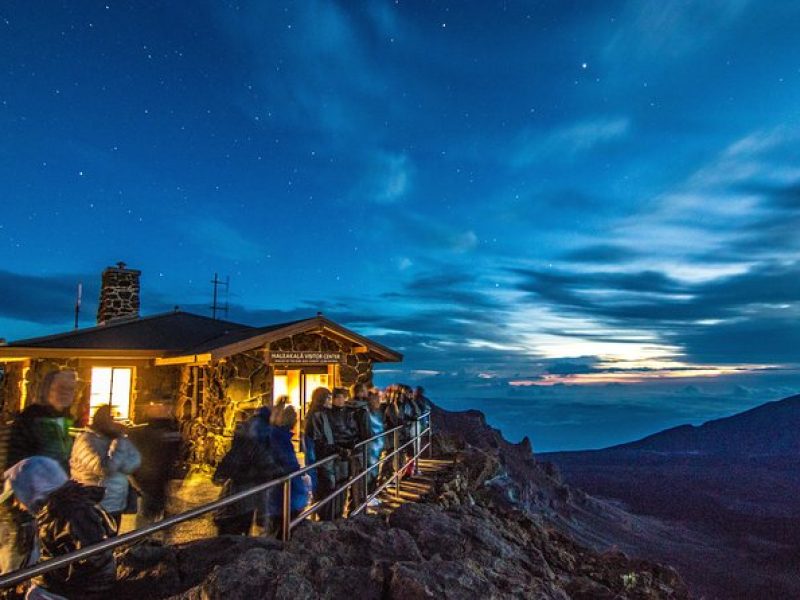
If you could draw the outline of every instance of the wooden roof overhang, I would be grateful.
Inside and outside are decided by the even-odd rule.
[[[154,359],[164,354],[164,350],[93,349],[89,348],[63,348],[29,347],[20,346],[6,347],[0,346],[0,362],[15,362],[38,358],[66,358],[131,359],[139,360],[146,359]]]

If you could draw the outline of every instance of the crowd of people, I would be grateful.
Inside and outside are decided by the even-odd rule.
[[[75,395],[77,376],[72,369],[48,372],[41,380],[35,400],[15,417],[10,427],[5,463],[3,492],[0,498],[0,573],[6,573],[80,549],[117,535],[123,513],[136,514],[138,523],[156,520],[163,515],[167,495],[166,490],[173,464],[178,457],[180,438],[175,421],[157,406],[148,424],[130,430],[114,419],[110,406],[101,406],[95,412],[88,427],[81,430],[74,439],[70,432],[74,424],[69,411]],[[25,598],[104,598],[116,579],[116,568],[112,551],[107,551],[73,562],[69,567],[51,571],[36,579]]]
[[[179,455],[180,435],[167,406],[149,405],[146,424],[129,429],[115,419],[110,406],[97,407],[88,426],[72,440],[70,410],[76,387],[76,372],[69,370],[50,372],[41,380],[35,401],[18,414],[11,425],[0,506],[0,574],[8,572],[91,545],[118,534],[123,514],[135,514],[137,527],[163,518],[171,470]],[[293,520],[313,502],[318,502],[317,519],[335,520],[367,503],[376,505],[375,491],[388,478],[391,464],[414,466],[408,458],[420,447],[410,442],[425,424],[419,420],[431,408],[423,389],[397,384],[382,390],[358,384],[352,390],[316,388],[302,423],[286,396],[239,420],[229,450],[216,467],[212,480],[222,487],[222,498],[301,470],[298,447],[307,466],[320,463],[302,475],[291,477],[288,503],[284,502],[282,485],[244,498],[219,509],[213,518],[219,534],[248,535],[254,527],[267,535],[279,535],[287,503]],[[115,567],[112,551],[105,551],[42,575],[27,592],[30,598],[103,597],[114,583]],[[397,462],[385,459],[397,443],[404,448]],[[397,427],[397,435],[380,435]],[[293,442],[295,432],[299,433],[299,445]]]
[[[372,507],[379,503],[373,493],[388,475],[387,462],[383,457],[394,451],[395,435],[381,436],[386,431],[398,428],[398,443],[403,447],[398,463],[414,466],[408,459],[420,446],[409,443],[415,436],[415,427],[422,431],[426,425],[418,420],[429,411],[430,405],[421,387],[414,390],[407,385],[395,384],[382,390],[358,384],[351,390],[336,387],[332,392],[323,386],[314,390],[300,432],[300,448],[306,466],[322,463],[303,475],[291,478],[289,506],[291,520],[295,519],[311,502],[320,503],[316,515],[321,520],[334,520],[352,512],[368,501]],[[297,413],[285,397],[280,397],[272,407],[262,407],[251,417],[238,424],[229,452],[225,455],[215,471],[214,481],[222,486],[222,498],[290,474],[300,469],[298,454],[292,441],[292,434],[297,422]],[[214,518],[220,534],[248,534],[254,526],[269,535],[279,535],[284,515],[283,487],[276,486],[260,494],[251,496],[222,508]]]

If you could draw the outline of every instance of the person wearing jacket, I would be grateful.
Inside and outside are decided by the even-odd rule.
[[[70,479],[57,461],[48,457],[34,456],[20,461],[4,473],[5,483],[1,502],[13,498],[15,504],[34,517],[41,559],[51,559],[97,543],[115,535],[115,528],[111,518],[98,503],[103,496],[103,488],[82,485]],[[60,597],[90,599],[107,597],[116,580],[116,567],[113,552],[108,550],[71,563],[68,567],[51,571],[34,580],[34,586],[27,597],[37,597],[36,588],[42,588],[46,594],[55,594]],[[39,557],[31,555],[29,563],[35,562]]]
[[[368,450],[368,458],[371,469],[367,477],[367,492],[371,494],[374,490],[379,479],[379,475],[382,469],[378,464],[382,455],[385,444],[384,438],[379,438],[370,442]],[[385,417],[384,410],[378,390],[369,392],[368,406],[371,431],[371,437],[378,436],[384,432],[384,423]],[[378,498],[373,498],[369,505],[374,506],[379,504]]]
[[[10,427],[4,470],[24,459],[36,455],[49,457],[57,461],[66,472],[69,468],[69,459],[72,442],[68,432],[72,422],[69,410],[74,399],[76,384],[76,372],[71,370],[54,370],[45,374],[40,383],[34,401],[15,417]],[[30,552],[34,537],[34,522],[29,513],[17,509],[11,504],[0,506],[0,574],[15,570]]]
[[[11,428],[6,468],[10,467],[25,458],[32,456],[47,456],[55,460],[68,472],[72,441],[68,432],[73,421],[68,411],[73,403],[76,386],[76,372],[71,370],[49,371],[43,378],[37,392],[35,403],[28,406],[14,418]]]
[[[128,477],[140,467],[141,459],[139,452],[127,436],[123,425],[114,421],[110,406],[105,405],[98,408],[93,417],[90,429],[80,434],[76,440],[70,460],[70,465],[73,479],[82,484],[90,486],[99,486],[106,489],[101,502],[102,507],[113,517],[118,531],[122,515],[128,504],[129,484]]]
[[[273,409],[271,419],[272,425],[270,433],[270,452],[280,474],[275,476],[283,476],[299,470],[300,466],[292,441],[292,433],[297,421],[296,410],[289,404],[280,404]],[[267,507],[267,513],[268,519],[264,530],[267,535],[280,535],[283,516],[283,485],[268,490]],[[291,479],[290,496],[290,516],[293,520],[306,507],[308,495],[308,488],[305,478],[300,475]]]
[[[220,462],[216,469],[212,479],[215,484],[223,486],[220,497],[226,497],[264,483],[279,476],[279,470],[269,450],[269,441],[271,430],[269,423],[271,410],[267,407],[261,407],[255,416],[238,426],[234,435],[230,449]],[[214,519],[217,526],[219,535],[248,535],[255,516],[260,521],[263,516],[266,501],[264,492],[252,495],[219,510]]]
[[[331,407],[331,393],[327,388],[319,387],[312,392],[311,400],[308,411],[306,412],[303,430],[303,435],[301,439],[305,465],[308,466],[316,462],[320,459],[317,454],[312,433],[314,428],[308,425],[315,419],[315,415],[323,409]],[[317,469],[312,469],[308,474],[310,478],[312,496],[317,500],[316,494],[317,488]]]
[[[335,443],[330,418],[332,407],[330,393],[324,395],[320,391],[320,396],[322,404],[307,416],[305,427],[306,448],[313,448],[313,462],[317,462],[339,453]],[[316,468],[313,480],[313,498],[315,502],[321,501],[334,491],[336,484],[336,473],[338,460],[332,460]],[[343,508],[340,495],[335,497],[322,506],[318,512],[320,520],[329,521],[341,516]],[[307,464],[312,464],[306,456]]]
[[[337,456],[334,460],[328,462],[317,469],[317,487],[316,500],[322,500],[347,481],[351,473],[350,466],[354,446],[360,439],[360,429],[355,410],[347,405],[347,390],[337,387],[332,394],[332,406],[316,412],[307,424],[307,435],[312,438],[318,461],[331,456]],[[344,512],[346,492],[343,491],[327,502],[318,513],[321,520],[332,520],[341,518]]]
[[[353,385],[351,389],[352,397],[346,401],[346,405],[354,414],[358,430],[358,439],[356,443],[369,439],[373,436],[369,407],[369,387],[363,383]],[[367,496],[368,475],[351,484],[348,500],[348,511],[353,511],[359,505],[365,501]],[[365,468],[369,460],[369,447],[363,447],[350,454],[348,468],[350,477],[354,477]]]
[[[137,514],[136,525],[140,527],[160,519],[164,516],[167,499],[167,490],[172,472],[180,454],[181,438],[177,422],[172,415],[171,406],[164,404],[151,404],[146,407],[145,416],[148,422],[142,427],[132,428],[128,434],[141,455],[141,465],[132,477],[137,488],[142,494],[140,509]]]

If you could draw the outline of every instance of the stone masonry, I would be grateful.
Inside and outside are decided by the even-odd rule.
[[[115,320],[125,318],[135,318],[139,317],[140,301],[140,285],[139,280],[141,271],[126,268],[125,263],[119,262],[116,266],[106,268],[102,275],[102,283],[97,316],[98,325],[106,324]]]

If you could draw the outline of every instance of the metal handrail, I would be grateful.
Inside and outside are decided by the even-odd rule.
[[[395,457],[404,449],[422,438],[425,434],[429,434],[429,442],[401,467],[396,468],[393,476],[386,481],[348,516],[354,516],[362,511],[370,500],[394,481],[397,487],[396,493],[399,493],[399,485],[402,473],[411,463],[417,460],[424,450],[431,447],[430,437],[433,433],[430,425],[401,446],[398,442],[399,431],[408,425],[403,424],[356,444],[354,448],[368,448],[367,444],[394,433],[395,442],[393,451],[374,465],[365,464],[362,472],[350,478],[328,496],[307,507],[292,521],[288,505],[291,491],[291,480],[339,458],[336,454],[330,456],[278,478],[159,521],[58,557],[46,560],[34,565],[22,568],[0,577],[0,589],[11,587],[30,579],[68,565],[74,562],[101,552],[112,550],[144,538],[158,532],[224,507],[249,497],[283,485],[283,516],[282,537],[286,542],[292,529],[338,495],[347,490],[371,471],[391,458]],[[425,418],[430,418],[430,410],[414,419],[415,425]]]

